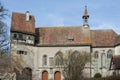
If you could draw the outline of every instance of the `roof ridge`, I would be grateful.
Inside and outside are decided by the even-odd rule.
[[[25,15],[27,13],[16,12],[12,12],[12,16],[14,14]],[[30,16],[33,16],[34,17],[31,13]]]
[[[39,27],[35,27],[38,28],[83,28],[83,26],[41,26]]]
[[[100,30],[105,30],[103,31],[108,30],[115,31],[113,29],[90,29],[94,31],[97,30],[95,31]]]

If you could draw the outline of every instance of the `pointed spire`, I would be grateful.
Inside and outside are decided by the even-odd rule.
[[[85,9],[84,14],[82,18],[84,19],[88,19],[89,17],[87,9],[87,6],[85,6]]]
[[[85,6],[85,8],[84,15],[82,17],[84,22],[83,26],[85,27],[89,27],[88,22],[89,14],[88,16],[87,6]]]

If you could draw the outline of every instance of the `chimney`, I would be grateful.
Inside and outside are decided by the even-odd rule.
[[[29,11],[26,11],[26,21],[29,21],[30,19],[30,15]]]

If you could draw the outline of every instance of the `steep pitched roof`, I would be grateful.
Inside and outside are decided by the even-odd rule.
[[[111,60],[110,67],[111,71],[112,69],[115,70],[119,69],[120,71],[120,55],[114,55]]]
[[[44,27],[36,28],[36,32],[35,29],[35,21],[34,16],[30,15],[30,20],[28,21],[26,21],[26,15],[22,13],[13,12],[12,14],[12,18],[11,31],[15,31],[29,34],[34,34],[36,33],[38,40],[38,45],[74,45],[72,44],[77,45],[88,45],[88,44],[93,46],[94,47],[104,47],[113,46],[120,43],[120,34],[119,36],[112,30],[91,30],[88,28],[78,26],[78,27],[73,26],[65,27],[67,26],[59,27]]]
[[[114,46],[116,37],[118,35],[112,30],[91,30],[91,35],[92,45],[93,47],[97,47],[110,46]]]
[[[41,45],[66,45],[70,44],[81,45],[86,45],[88,44],[93,46],[94,47],[106,47],[110,46],[110,47],[115,45],[116,38],[117,34],[112,30],[111,29],[107,30],[90,30],[89,28],[81,27],[80,26],[76,27],[70,26],[72,27],[46,27],[36,28],[36,32],[38,33],[35,33],[39,36],[38,39],[39,37],[38,41],[39,40],[38,44]],[[73,39],[73,41],[70,41],[70,39]]]
[[[25,33],[34,34],[35,32],[35,23],[34,25],[35,20],[33,16],[31,14],[30,16],[30,20],[28,21],[26,21],[26,15],[22,13],[13,12],[12,15],[12,20],[11,27],[11,31],[16,31]]]
[[[119,45],[120,43],[120,36],[119,34],[116,38],[116,42],[115,45]]]
[[[39,45],[62,45],[75,44],[79,45],[80,44],[86,45],[91,43],[90,36],[90,31],[89,29],[85,29],[82,27],[75,27],[71,26],[73,27],[48,27],[36,28],[36,31],[39,36]]]

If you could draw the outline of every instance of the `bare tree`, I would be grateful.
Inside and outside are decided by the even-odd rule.
[[[5,18],[8,13],[7,12],[8,10],[4,8],[4,7],[1,2],[0,0],[0,71],[4,71],[8,69],[5,69],[9,66],[10,60],[10,56],[9,58],[10,54],[8,54],[10,50],[9,49],[9,39],[7,33],[8,35],[7,30],[7,25],[4,21]]]
[[[7,11],[9,11],[5,8],[4,7],[2,4],[1,0],[0,2],[0,21],[5,18],[8,14]]]
[[[3,19],[5,19],[5,18],[8,13],[7,12],[8,10],[4,8],[4,7],[0,1],[0,57],[4,57],[3,56],[5,57],[10,55],[8,55],[9,49],[8,51],[9,47],[8,44],[9,46],[9,39],[7,33],[7,25],[5,24]]]
[[[64,64],[64,66],[63,75],[65,80],[83,80],[83,70],[86,64],[86,63],[90,62],[90,58],[88,53],[84,52],[74,51],[74,53],[71,49],[70,51],[68,51],[67,55],[62,58],[61,58]]]

